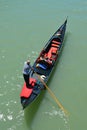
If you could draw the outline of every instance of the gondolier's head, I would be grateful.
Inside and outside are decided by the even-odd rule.
[[[30,64],[30,60],[27,60],[27,64],[29,65]]]

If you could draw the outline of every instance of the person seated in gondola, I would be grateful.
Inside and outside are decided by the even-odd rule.
[[[24,61],[23,74],[23,76],[27,87],[31,88],[31,85],[29,80],[30,76],[30,72],[32,68],[30,64],[30,61],[28,59],[25,63]]]

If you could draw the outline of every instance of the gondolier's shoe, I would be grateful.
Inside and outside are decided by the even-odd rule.
[[[32,89],[34,87],[30,84],[26,86],[28,87],[26,88]]]

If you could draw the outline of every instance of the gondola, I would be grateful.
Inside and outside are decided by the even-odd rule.
[[[24,109],[28,106],[36,99],[37,99],[37,98],[45,88],[44,84],[43,83],[44,82],[47,83],[50,76],[54,68],[56,63],[59,58],[59,57],[63,44],[64,37],[66,29],[67,19],[65,21],[58,29],[49,40],[46,44],[37,58],[34,63],[30,72],[30,81],[29,79],[31,87],[32,88],[29,88],[27,87],[25,81],[22,88],[22,89],[20,93],[20,98],[23,109]],[[40,79],[40,78],[44,81],[42,82]],[[40,77],[39,79],[38,76]]]

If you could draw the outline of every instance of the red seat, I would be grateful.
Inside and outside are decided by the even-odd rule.
[[[51,46],[53,47],[57,47],[58,49],[59,45],[55,44],[52,44]]]
[[[60,42],[53,40],[52,43],[61,44]]]
[[[50,60],[52,57],[52,53],[57,54],[57,51],[58,49],[54,47],[51,47],[48,53],[47,52],[47,56]]]

